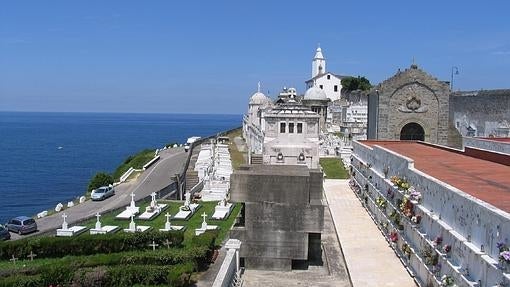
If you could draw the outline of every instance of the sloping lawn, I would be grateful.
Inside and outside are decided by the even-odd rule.
[[[320,164],[326,176],[326,178],[331,179],[345,179],[349,178],[349,174],[347,170],[345,169],[343,164],[340,159],[336,158],[320,158]]]

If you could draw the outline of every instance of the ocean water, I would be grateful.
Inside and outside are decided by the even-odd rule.
[[[6,112],[0,112],[0,223],[4,223],[11,217],[21,215],[31,216],[43,210],[52,210],[59,201],[65,204],[70,200],[83,195],[90,178],[98,171],[113,172],[128,156],[146,148],[159,148],[170,142],[184,143],[189,136],[209,136],[241,125],[242,115],[151,114],[64,113]]]

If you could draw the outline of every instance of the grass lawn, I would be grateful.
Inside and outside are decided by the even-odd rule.
[[[171,225],[182,226],[187,226],[186,230],[184,234],[184,244],[186,245],[194,235],[195,229],[199,227],[203,220],[201,215],[205,212],[208,216],[206,220],[209,225],[216,225],[220,228],[218,236],[216,240],[216,245],[221,245],[222,241],[226,238],[228,232],[232,227],[241,207],[241,204],[235,204],[234,208],[229,217],[225,220],[214,220],[210,218],[213,214],[217,201],[212,202],[199,202],[200,206],[189,220],[182,220],[170,219]],[[142,220],[135,218],[134,220],[137,225],[141,225],[150,226],[154,229],[158,230],[164,227],[166,220],[165,214],[168,213],[173,216],[178,212],[179,207],[183,205],[183,201],[172,201],[158,200],[158,203],[170,204],[166,209],[152,220]],[[117,219],[114,217],[124,210],[117,210],[119,211],[102,214],[100,220],[103,226],[110,225],[120,226],[121,229],[128,228],[130,220]],[[94,228],[96,222],[95,218],[80,224],[90,228]],[[149,205],[149,202],[137,203],[140,208],[140,214],[145,211],[145,207]],[[123,232],[122,230],[118,232]]]
[[[130,156],[117,168],[113,174],[114,180],[118,181],[121,176],[131,167],[135,169],[141,169],[148,162],[154,158],[154,156],[155,150],[147,149],[146,149],[134,155]]]
[[[345,179],[349,178],[349,174],[347,170],[345,169],[343,164],[340,159],[336,158],[320,158],[320,164],[326,176],[326,178],[331,179]]]
[[[237,147],[237,146],[234,141],[234,138],[238,137],[242,137],[242,128],[239,128],[227,134],[226,136],[228,136],[230,140],[229,147],[230,157],[231,155],[232,166],[234,170],[238,169],[239,166],[246,163],[246,152],[240,152]]]

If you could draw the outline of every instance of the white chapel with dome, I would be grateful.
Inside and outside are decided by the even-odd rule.
[[[312,61],[312,69],[311,78],[305,82],[307,90],[308,89],[316,86],[325,92],[327,98],[333,101],[339,100],[341,97],[341,93],[342,87],[341,80],[344,76],[337,75],[326,70],[326,60],[323,55],[322,50],[319,46],[316,50],[316,52]]]

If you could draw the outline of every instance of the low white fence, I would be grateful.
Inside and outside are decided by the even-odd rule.
[[[155,156],[151,161],[150,161],[143,166],[143,170],[145,170],[153,164],[160,159],[160,155]]]

